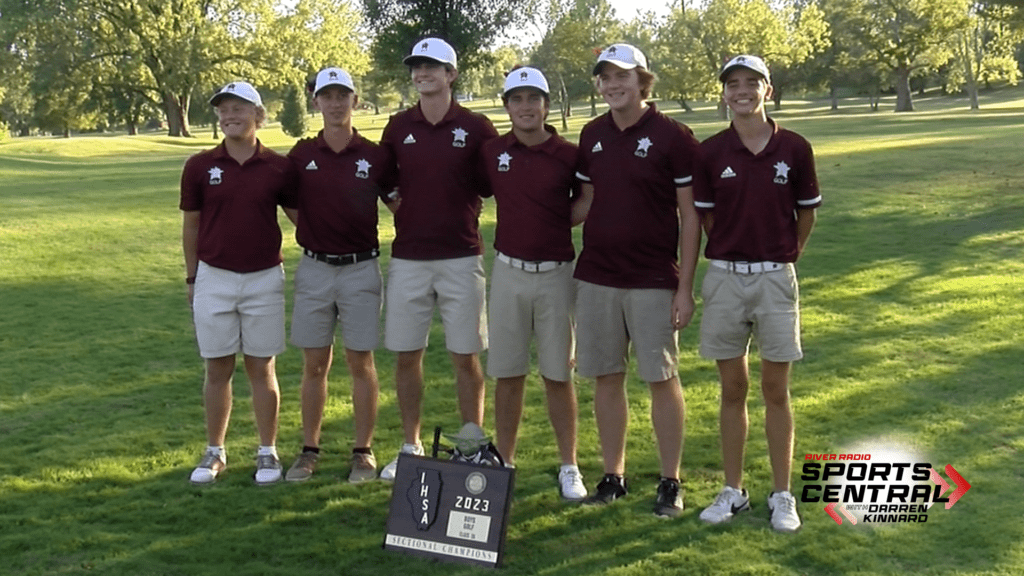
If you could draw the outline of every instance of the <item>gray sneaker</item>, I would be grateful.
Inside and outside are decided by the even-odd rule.
[[[352,468],[348,480],[351,483],[359,483],[373,480],[377,478],[377,463],[375,457],[372,453],[368,454],[360,453],[353,453],[351,460]]]
[[[255,483],[260,486],[270,485],[279,482],[282,478],[282,467],[277,456],[270,454],[257,455],[257,462],[256,471],[254,477]]]
[[[199,463],[190,476],[190,482],[195,485],[205,485],[214,483],[218,475],[226,466],[225,460],[215,452],[211,450],[207,450]]]
[[[298,456],[293,464],[285,476],[285,480],[291,482],[303,482],[309,480],[312,476],[316,468],[320,454],[314,452],[302,451]]]

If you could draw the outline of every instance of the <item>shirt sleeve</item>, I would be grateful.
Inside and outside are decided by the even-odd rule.
[[[589,132],[585,128],[581,131],[577,153],[576,162],[576,177],[580,182],[588,184],[591,183],[589,164],[589,159],[587,155],[588,146],[590,146],[589,139]]]
[[[180,199],[179,208],[183,211],[194,211],[202,209],[202,189],[195,175],[196,167],[196,159],[195,156],[188,158],[183,168],[180,186]]]
[[[672,148],[671,164],[674,183],[678,187],[692,186],[694,173],[697,166],[696,158],[698,154],[698,143],[691,129],[685,125],[679,124],[676,140]]]
[[[804,145],[800,160],[800,169],[795,173],[796,178],[795,187],[797,202],[797,208],[806,209],[811,209],[820,207],[822,203],[817,177],[813,151],[810,143],[803,139]]]
[[[693,196],[695,208],[700,212],[706,212],[711,210],[715,207],[714,193],[707,170],[708,164],[706,154],[707,146],[699,145],[696,150],[693,173]]]

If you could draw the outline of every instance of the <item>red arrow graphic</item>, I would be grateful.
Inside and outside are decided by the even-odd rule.
[[[946,473],[953,481],[957,485],[957,489],[950,495],[949,500],[946,504],[946,509],[950,508],[972,487],[955,469],[951,464],[945,466]]]

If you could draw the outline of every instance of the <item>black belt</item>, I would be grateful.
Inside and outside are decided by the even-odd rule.
[[[303,250],[305,256],[312,258],[318,261],[337,266],[353,264],[375,258],[379,256],[380,250],[375,248],[369,251],[363,252],[340,255],[336,255],[314,252],[308,249]]]

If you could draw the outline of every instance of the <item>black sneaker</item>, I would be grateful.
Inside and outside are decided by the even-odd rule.
[[[625,478],[617,476],[613,474],[605,474],[601,481],[599,482],[593,495],[583,500],[583,504],[594,505],[603,505],[608,504],[628,494]]]
[[[684,505],[680,493],[679,481],[662,477],[657,490],[657,495],[654,507],[654,515],[661,517],[674,517],[679,515],[683,510]]]

